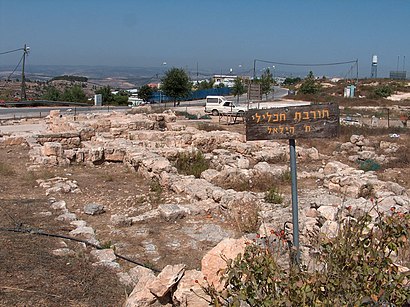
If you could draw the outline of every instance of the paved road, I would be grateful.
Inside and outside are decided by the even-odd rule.
[[[0,108],[0,119],[16,119],[27,118],[44,117],[48,115],[51,110],[60,110],[60,112],[81,113],[87,113],[91,112],[95,113],[102,112],[121,111],[125,111],[131,108],[124,106],[87,106],[85,107],[81,106],[73,107],[58,106],[54,107],[22,107]],[[287,89],[282,88],[275,86],[275,90],[273,94],[268,95],[268,100],[264,100],[260,102],[254,102],[251,104],[247,98],[246,94],[239,97],[239,105],[252,108],[263,108],[280,107],[289,105],[290,103],[282,100],[283,96],[287,95]],[[176,109],[181,111],[185,111],[193,113],[204,113],[205,99],[190,101],[182,101]],[[155,104],[155,106],[169,107],[169,108],[173,107],[173,102],[166,102],[168,103]],[[306,104],[306,102],[296,102],[292,101],[291,105],[299,105]],[[228,96],[227,99],[237,102],[237,97],[232,96]]]
[[[59,106],[57,107],[22,107],[14,108],[16,107],[8,108],[0,108],[0,119],[18,119],[23,118],[44,117],[48,115],[51,110],[60,110],[61,113],[68,112],[72,113],[74,112],[78,113],[101,112],[106,112],[126,110],[130,107],[118,106],[107,106],[101,107],[97,106],[81,107],[63,107]]]

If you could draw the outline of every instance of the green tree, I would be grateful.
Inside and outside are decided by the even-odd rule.
[[[308,75],[305,79],[301,85],[300,90],[301,93],[306,94],[316,94],[319,90],[319,84],[318,86],[316,82],[312,71],[310,71]]]
[[[117,105],[126,105],[128,104],[128,100],[129,96],[127,92],[123,91],[119,91],[117,94],[113,95],[114,99],[114,103]]]
[[[196,85],[197,89],[197,90],[212,89],[213,87],[214,81],[212,80],[206,81],[208,80],[205,80]]]
[[[161,88],[164,94],[172,98],[174,102],[174,106],[176,105],[176,101],[181,98],[188,96],[191,91],[191,83],[186,72],[182,69],[172,68],[165,73],[165,76],[162,80],[161,78],[162,84]]]
[[[61,95],[61,93],[56,87],[52,86],[48,86],[46,89],[46,91],[42,96],[43,99],[46,100],[53,101],[57,101],[61,100],[62,93]]]
[[[146,85],[142,85],[138,92],[138,98],[142,99],[144,102],[148,102],[151,98],[153,94],[153,90],[150,86]]]
[[[239,96],[245,93],[246,92],[245,87],[242,80],[238,77],[237,77],[234,82],[234,86],[232,88],[232,94],[237,97],[237,101],[239,102]]]
[[[297,77],[295,78],[287,77],[283,83],[285,85],[295,85],[295,84],[300,82],[301,80],[301,78]]]
[[[260,80],[261,86],[261,91],[262,95],[265,95],[267,100],[268,93],[269,94],[272,90],[272,86],[274,82],[272,74],[269,69],[270,68],[267,68],[262,75]]]
[[[110,86],[105,86],[95,91],[96,94],[101,94],[102,96],[102,102],[105,103],[109,103],[115,101],[114,95],[111,93],[111,89]]]
[[[65,89],[63,94],[62,95],[62,99],[63,101],[78,102],[86,102],[87,100],[87,98],[81,86],[77,85],[72,86],[74,87],[67,88]]]

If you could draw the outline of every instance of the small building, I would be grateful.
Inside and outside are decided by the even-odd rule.
[[[234,85],[235,79],[237,79],[237,76],[235,75],[225,75],[219,74],[221,75],[214,75],[212,78],[214,82],[214,87],[217,87],[221,85],[222,84],[226,87],[233,87]]]

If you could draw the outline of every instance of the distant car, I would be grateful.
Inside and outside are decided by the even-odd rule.
[[[350,126],[354,126],[361,127],[362,125],[362,123],[360,121],[349,116],[345,117],[347,118],[342,118],[340,119],[340,123],[343,125]]]
[[[233,102],[225,99],[225,97],[221,96],[207,96],[206,98],[205,111],[207,113],[212,113],[212,115],[217,116],[220,114],[231,114],[244,115],[244,113],[248,110],[245,108],[240,106],[236,106]]]

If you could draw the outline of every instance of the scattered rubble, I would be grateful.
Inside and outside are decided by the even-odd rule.
[[[85,205],[83,213],[97,217],[106,211],[110,212],[110,226],[116,230],[129,228],[139,223],[160,219],[167,223],[176,223],[180,220],[199,215],[206,216],[213,214],[235,218],[243,206],[250,204],[259,210],[259,219],[264,221],[261,229],[268,233],[283,228],[283,224],[290,219],[290,208],[266,203],[261,193],[224,189],[220,183],[233,179],[248,182],[265,177],[280,178],[288,169],[288,147],[277,142],[263,141],[246,143],[243,135],[225,131],[208,132],[180,125],[176,122],[176,116],[171,111],[160,114],[95,115],[78,115],[75,120],[52,110],[49,120],[49,132],[27,140],[33,165],[38,167],[65,166],[73,164],[99,165],[103,163],[122,163],[148,180],[156,180],[162,188],[182,198],[181,202],[162,203],[137,214],[117,213],[101,204],[91,203]],[[316,148],[298,147],[298,158],[302,161],[323,161],[323,165],[314,172],[299,174],[303,178],[315,178],[321,183],[318,190],[301,192],[300,197],[302,257],[306,260],[309,256],[308,238],[310,234],[319,232],[329,237],[335,236],[341,218],[346,217],[346,207],[353,217],[362,212],[375,210],[375,202],[379,211],[389,212],[390,208],[403,212],[410,211],[410,200],[408,191],[397,183],[379,180],[375,172],[360,170],[320,154]],[[215,246],[202,257],[201,270],[185,270],[185,265],[166,266],[157,276],[148,268],[136,267],[123,272],[112,249],[96,250],[91,253],[96,260],[95,265],[104,265],[114,269],[126,284],[135,286],[127,301],[126,306],[152,306],[157,303],[167,305],[207,306],[207,302],[199,297],[205,296],[199,284],[206,278],[207,282],[221,290],[219,271],[227,264],[221,256],[231,259],[244,251],[246,238],[233,239],[234,234],[214,224],[181,229],[195,241],[209,241]],[[349,142],[341,144],[340,149],[335,155],[343,155],[353,162],[372,159],[380,163],[389,161],[389,155],[401,149],[396,143],[382,141],[375,145],[362,135],[352,135]],[[50,205],[51,209],[63,211],[56,219],[69,222],[76,228],[70,231],[70,235],[80,237],[98,245],[96,230],[77,217],[79,212],[69,212],[66,202],[54,200]],[[209,163],[210,168],[201,173],[200,178],[179,174],[174,162],[179,153],[190,153],[200,149]],[[66,193],[82,193],[76,181],[60,177],[45,180],[37,180],[39,187],[44,188],[46,195],[52,194],[62,196]],[[140,243],[151,257],[161,257],[154,242],[146,237]],[[57,255],[71,255],[71,250],[63,248],[53,251]],[[169,242],[178,248],[180,242]]]

